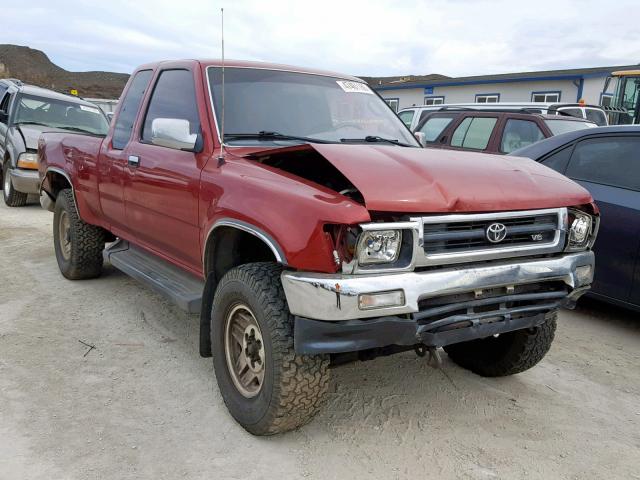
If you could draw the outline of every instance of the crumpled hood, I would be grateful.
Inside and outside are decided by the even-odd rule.
[[[28,149],[37,149],[38,145],[38,140],[41,134],[46,131],[65,131],[58,128],[53,127],[49,127],[42,125],[19,125],[14,128],[20,131],[25,142],[25,147]]]
[[[590,193],[568,178],[532,160],[525,158],[449,150],[409,148],[373,145],[312,144],[313,148],[345,175],[362,194],[367,208],[372,211],[413,212],[476,212],[552,208],[585,204],[593,202]]]

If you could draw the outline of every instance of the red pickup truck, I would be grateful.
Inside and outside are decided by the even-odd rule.
[[[423,148],[378,95],[356,77],[278,65],[228,61],[223,70],[219,62],[191,60],[150,64],[138,68],[129,79],[107,137],[69,133],[46,133],[39,139],[41,204],[53,213],[55,254],[62,274],[70,280],[98,277],[105,260],[164,294],[188,311],[201,313],[201,355],[212,356],[218,385],[231,414],[247,431],[262,435],[287,431],[307,422],[318,409],[328,385],[330,364],[411,350],[438,358],[441,346],[455,363],[484,376],[504,376],[524,371],[539,362],[551,346],[559,307],[573,305],[592,283],[594,259],[591,249],[597,232],[598,211],[587,191],[563,176],[529,159]]]

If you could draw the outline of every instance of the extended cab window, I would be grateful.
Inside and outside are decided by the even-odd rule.
[[[130,138],[133,127],[141,101],[152,77],[152,70],[142,70],[135,75],[129,88],[124,98],[123,98],[121,107],[114,126],[114,130],[112,142],[112,148],[121,150],[124,149]]]
[[[542,132],[535,122],[526,120],[513,119],[509,119],[506,123],[503,134],[501,144],[501,152],[505,153],[509,153],[515,150],[529,145],[545,138]]]
[[[625,188],[640,191],[640,137],[607,137],[601,138],[584,140],[578,143],[575,148],[566,173],[570,178],[600,184]]]
[[[191,134],[196,134],[200,132],[200,123],[195,92],[193,76],[189,70],[178,69],[162,71],[155,85],[144,122],[142,141],[151,142],[153,120],[160,118],[188,120]]]
[[[493,130],[497,122],[497,118],[489,117],[466,117],[460,124],[452,135],[451,146],[482,150],[486,149]]]

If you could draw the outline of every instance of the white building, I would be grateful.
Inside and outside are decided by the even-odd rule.
[[[514,102],[558,102],[575,103],[583,99],[587,104],[608,105],[614,93],[615,82],[610,82],[607,87],[607,79],[613,71],[632,69],[638,69],[638,65],[618,66],[491,75],[452,78],[439,75],[399,77],[366,78],[372,88],[378,91],[383,98],[397,111],[407,107],[424,105],[478,102],[485,103]]]

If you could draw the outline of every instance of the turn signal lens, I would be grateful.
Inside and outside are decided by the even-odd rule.
[[[403,290],[396,290],[394,291],[365,294],[359,295],[358,299],[359,309],[364,310],[389,307],[403,306],[405,302],[405,299]]]
[[[37,170],[38,168],[38,153],[23,153],[19,155],[17,163],[17,167],[19,168]]]
[[[593,277],[593,269],[591,265],[586,265],[584,266],[580,266],[575,269],[576,280],[578,284],[577,286],[583,286],[592,283]]]

